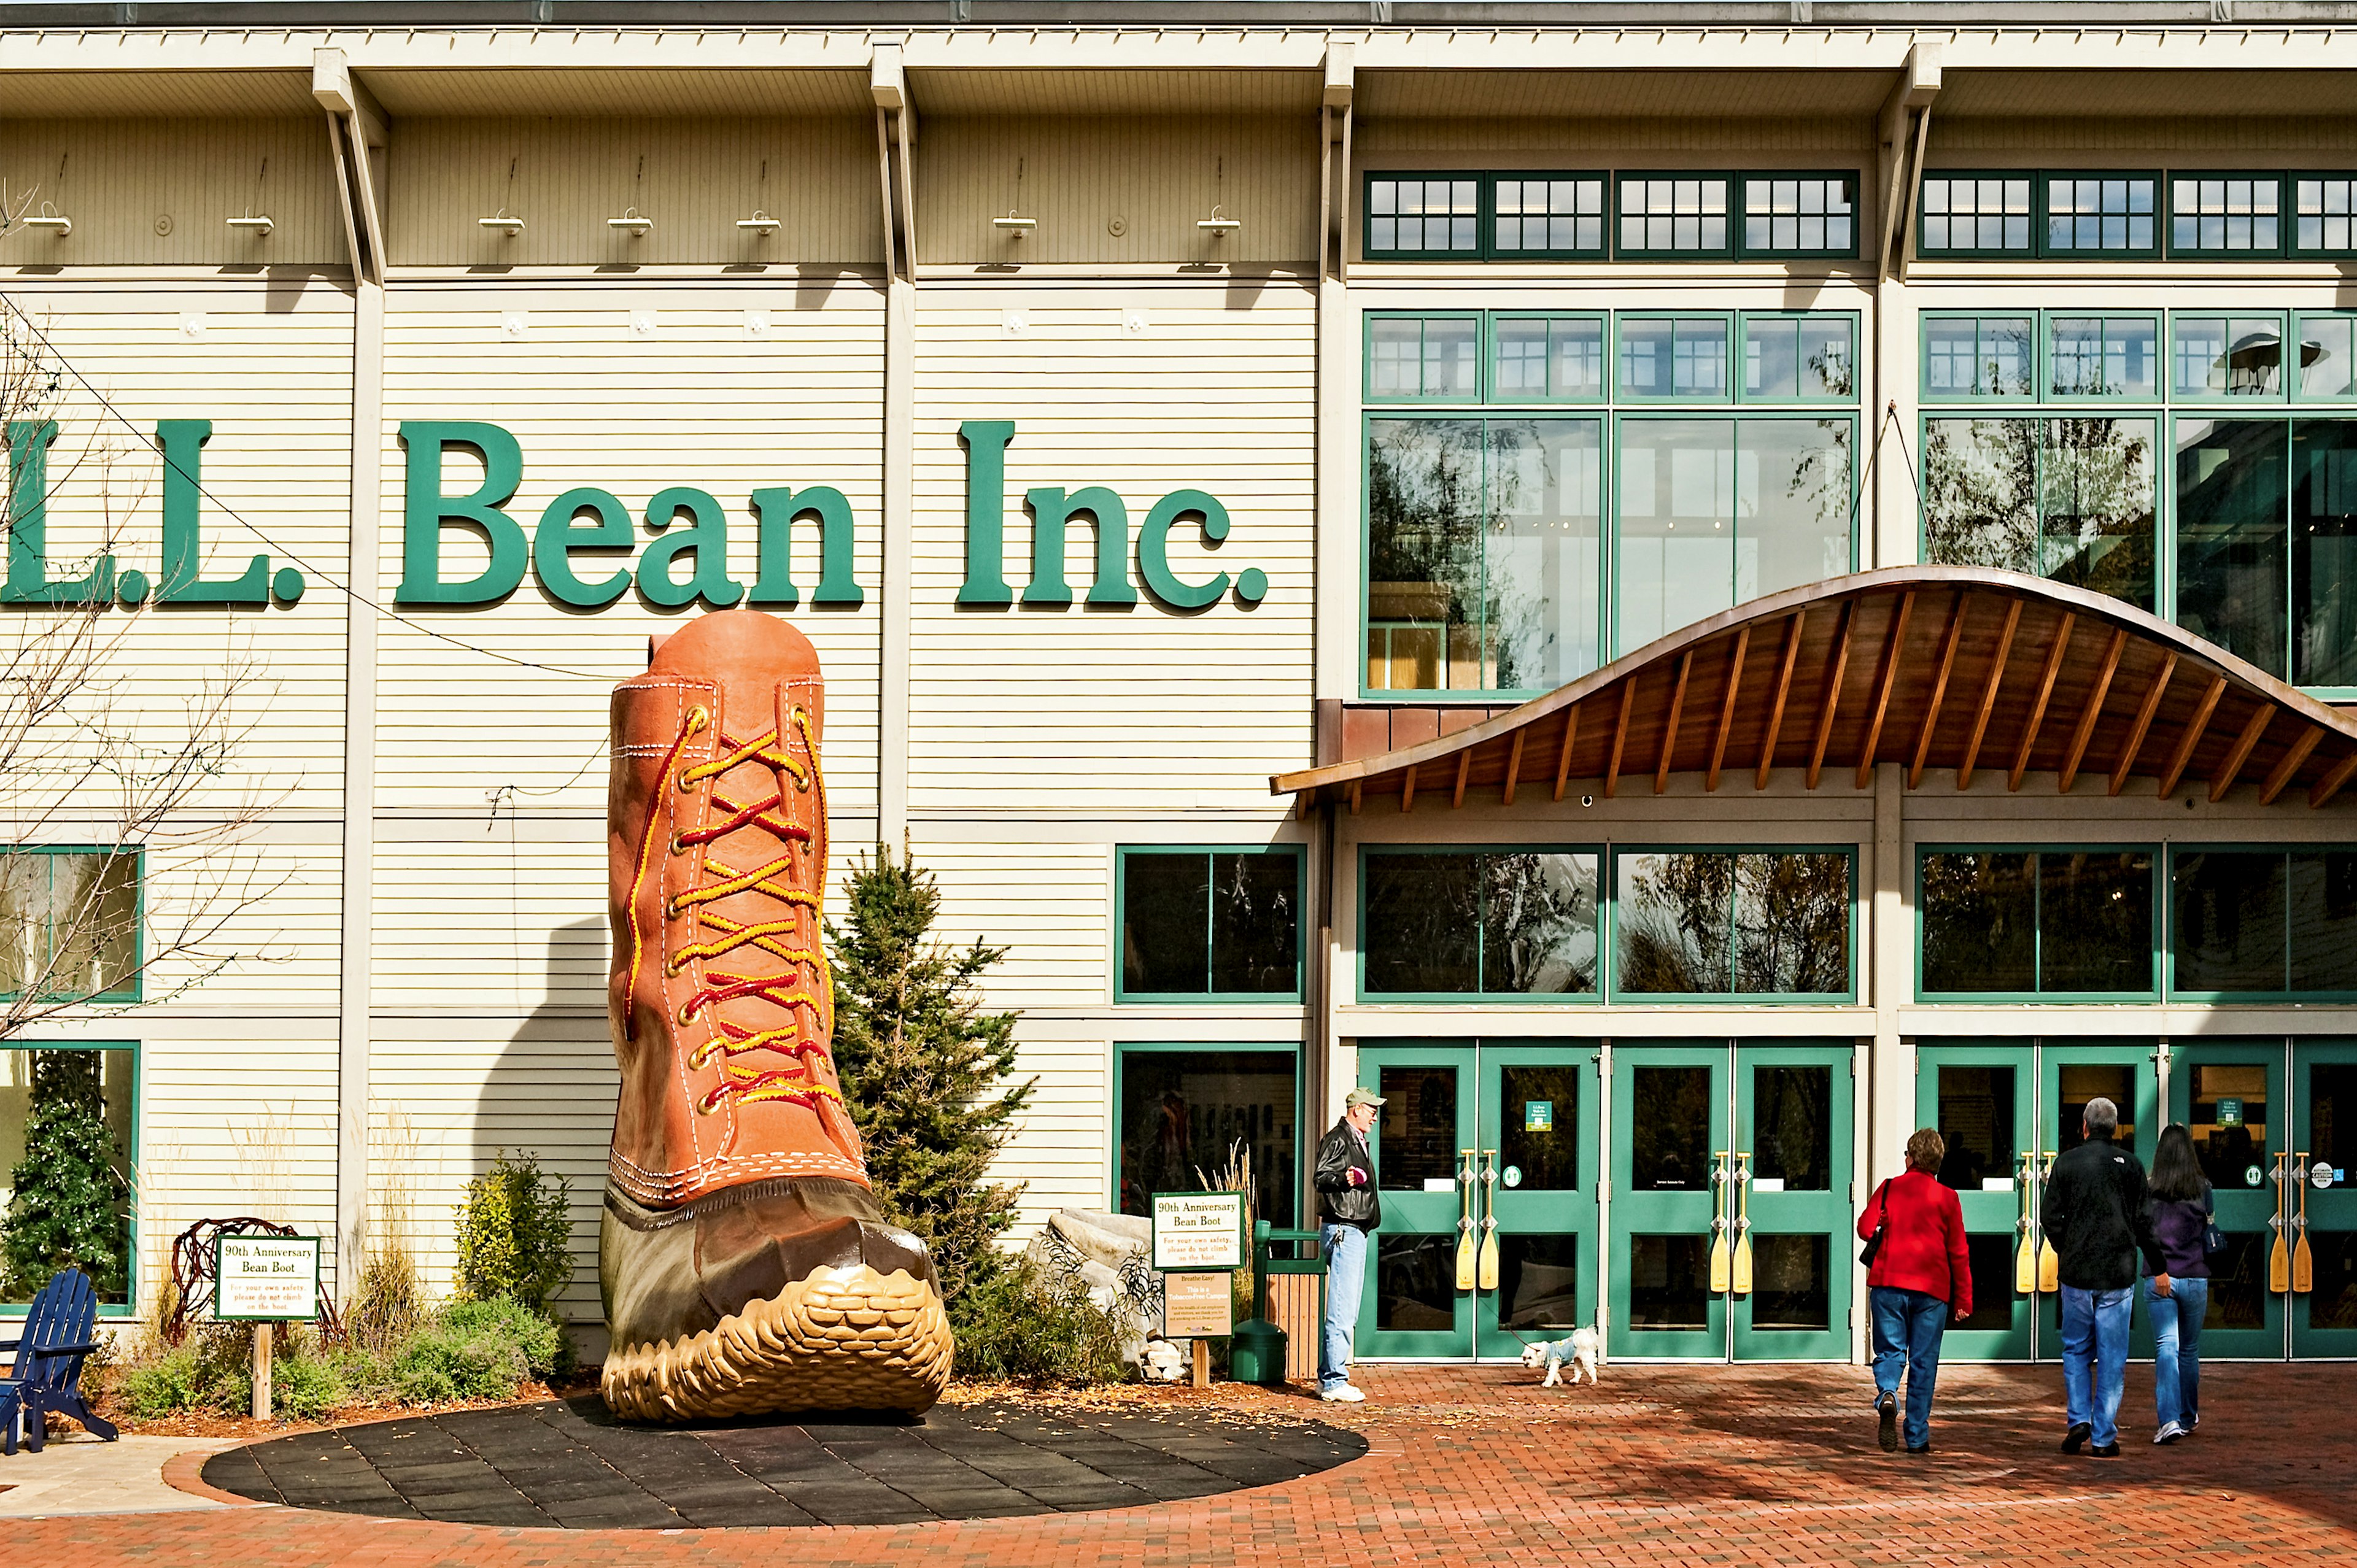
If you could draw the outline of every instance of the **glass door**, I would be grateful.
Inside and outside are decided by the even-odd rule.
[[[2039,1128],[2041,1178],[2054,1158],[2084,1142],[2083,1117],[2087,1101],[2098,1097],[2113,1101],[2120,1122],[2115,1139],[2121,1152],[2139,1161],[2148,1171],[2158,1132],[2156,1041],[2079,1041],[2048,1038],[2039,1044],[2040,1075]],[[2055,1292],[2040,1314],[2040,1358],[2060,1359],[2060,1292]],[[2139,1305],[2134,1313],[2129,1355],[2147,1359],[2154,1353],[2150,1322]]]
[[[1480,1050],[1479,1181],[1480,1234],[1476,1255],[1475,1353],[1482,1359],[1516,1359],[1526,1344],[1555,1340],[1597,1321],[1597,1203],[1598,1144],[1595,1129],[1598,1051],[1592,1047],[1483,1044]]]
[[[1939,1180],[1957,1192],[1965,1229],[1975,1305],[1974,1315],[1948,1330],[1942,1351],[1943,1359],[2026,1360],[2030,1358],[2036,1277],[2031,1151],[2033,1047],[2026,1042],[2003,1044],[1923,1043],[1917,1049],[1917,1124],[1940,1130],[1946,1148]],[[1897,1171],[1875,1171],[1866,1201],[1871,1206],[1873,1189]]]
[[[2357,1042],[2296,1043],[2293,1049],[2295,1091],[2291,1159],[2286,1186],[2292,1243],[2290,1314],[2291,1352],[2296,1357],[2357,1357],[2357,1191],[2349,1179],[2357,1166]]]
[[[1615,1047],[1611,1153],[1614,1251],[1608,1351],[1614,1356],[1722,1359],[1727,1352],[1725,1283],[1731,1267],[1728,1047],[1720,1044]]]
[[[1733,1178],[1728,1204],[1734,1225],[1729,1300],[1733,1354],[1738,1359],[1841,1360],[1849,1357],[1852,1274],[1856,1253],[1851,1187],[1854,1101],[1853,1047],[1846,1043],[1738,1046],[1735,1048]]]
[[[2288,1165],[2282,1134],[2284,1047],[2279,1040],[2193,1044],[2173,1048],[2170,1083],[2170,1121],[2186,1125],[2205,1176],[2212,1186],[2216,1222],[2229,1244],[2225,1255],[2210,1261],[2212,1277],[2201,1345],[2203,1357],[2280,1359],[2285,1349],[2284,1296],[2271,1285],[2270,1258],[2277,1234],[2285,1238],[2284,1273],[2287,1284],[2291,1232],[2281,1225]]]
[[[1473,1045],[1428,1043],[1361,1048],[1361,1076],[1383,1100],[1373,1138],[1383,1218],[1370,1245],[1370,1273],[1353,1352],[1366,1358],[1464,1358],[1473,1354],[1473,1282],[1480,1241],[1473,1176],[1477,1148]]]

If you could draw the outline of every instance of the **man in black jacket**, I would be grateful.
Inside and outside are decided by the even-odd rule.
[[[1343,1115],[1318,1144],[1313,1178],[1323,1219],[1321,1243],[1328,1276],[1319,1362],[1319,1396],[1329,1402],[1362,1402],[1364,1394],[1349,1381],[1353,1334],[1364,1284],[1367,1236],[1380,1225],[1381,1212],[1374,1161],[1368,1140],[1383,1101],[1364,1087],[1355,1087],[1346,1095]]]
[[[2138,1251],[2142,1251],[2158,1296],[2169,1296],[2172,1286],[2149,1216],[2146,1172],[2132,1153],[2115,1145],[2118,1112],[2110,1100],[2098,1097],[2086,1102],[2083,1119],[2083,1143],[2060,1155],[2048,1176],[2040,1217],[2045,1239],[2058,1252],[2068,1429],[2061,1451],[2075,1455],[2092,1436],[2093,1455],[2110,1458],[2118,1455],[2116,1418],[2122,1396]]]

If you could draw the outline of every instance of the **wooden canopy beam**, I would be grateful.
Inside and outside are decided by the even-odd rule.
[[[1733,722],[1750,634],[1750,628],[1747,626],[1739,630],[1731,656],[1726,687],[1706,779],[1706,792],[1715,792],[1718,787],[1721,768]]]
[[[2233,786],[2240,770],[2276,714],[2273,703],[2262,702],[2246,723],[2210,785],[2209,799],[2212,803],[2222,800]]]
[[[2028,768],[2076,622],[2075,613],[2062,616],[2040,675],[2039,685],[2008,775],[2008,790],[2018,792]]]
[[[2115,798],[2120,794],[2140,753],[2146,736],[2170,683],[2179,661],[2179,655],[2173,650],[2166,655],[2138,709],[2124,745],[2115,761],[2109,783],[2108,793]]]
[[[1654,775],[1653,792],[1658,795],[1664,792],[1672,766],[1690,675],[1693,654],[1691,649],[1680,657],[1671,703],[1666,717]]]
[[[2179,740],[2159,781],[2158,797],[2169,799],[2181,779],[2217,705],[2224,694],[2228,682],[2222,673],[2213,678],[2180,735]]]
[[[2331,767],[2310,789],[2309,802],[2311,809],[2320,808],[2330,800],[2357,771],[2357,751]]]
[[[2323,738],[2324,731],[2312,725],[2305,727],[2266,781],[2259,803],[2264,806],[2272,803],[2283,790]]]
[[[1817,786],[1845,681],[1856,619],[1855,605],[1843,605],[1836,628],[1835,650],[1820,704],[1819,719],[1805,775],[1805,787],[1813,791]],[[1763,752],[1758,784],[1764,787],[1773,750]],[[1799,627],[1797,618],[1794,628],[1794,646],[1798,645]]]
[[[2008,663],[2009,653],[2022,613],[2023,601],[2018,597],[2008,600],[2007,614],[1977,708],[1964,753],[1957,771],[1956,785],[1959,791],[1969,788],[1978,756]]]
[[[1616,798],[1618,779],[1631,712],[1636,676],[1632,673],[1622,684],[1619,712],[1604,779],[1604,792],[1607,799]]]
[[[1788,622],[1779,671],[1755,772],[1755,790],[1764,789],[1771,772],[1807,612],[1804,607],[1794,614]]]
[[[1863,789],[1871,782],[1879,740],[1916,594],[1911,589],[1903,594],[1884,645],[1865,736],[1858,756],[1854,787]]]
[[[2062,765],[2057,775],[2058,793],[2069,794],[2095,728],[2126,645],[2126,632],[2123,628],[2115,629],[2073,734]]]
[[[1510,806],[1513,803],[1527,731],[1523,729],[1516,729],[1512,740],[1501,794],[1501,805]]]
[[[1921,720],[1906,784],[1911,789],[1919,786],[1946,693],[1965,617],[1968,596],[1960,593],[1953,608],[1938,663],[1933,686]]]
[[[1579,725],[1580,704],[1575,703],[1566,709],[1565,725],[1554,784],[1553,800],[1560,801],[1565,795],[1575,743]]]

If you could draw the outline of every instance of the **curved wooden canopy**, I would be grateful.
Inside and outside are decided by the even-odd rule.
[[[2188,777],[2205,783],[2212,801],[2249,782],[2263,805],[2298,786],[2313,808],[2329,802],[2357,771],[2357,721],[2207,642],[2116,599],[2024,575],[1970,567],[1908,566],[1854,575],[1763,597],[1685,628],[1546,695],[1458,732],[1382,755],[1274,777],[1271,791],[1313,801],[1392,800],[1410,811],[1421,793],[1463,802],[1494,789],[1507,805],[1531,791],[1560,800],[1569,779],[1600,779],[1607,798],[1636,776],[1662,793],[1672,773],[1701,773],[1709,791],[1738,776],[1764,789],[1777,768],[1797,770],[1810,789],[1833,774],[1866,789],[1878,762],[1902,764],[1910,789],[1945,772],[1964,789],[1978,773],[2003,772],[2016,791],[2029,774],[2053,775],[2065,794],[2083,773],[2105,776],[2115,796],[2134,778],[2154,779],[2165,799]]]

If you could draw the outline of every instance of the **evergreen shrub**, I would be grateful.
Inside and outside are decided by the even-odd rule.
[[[551,1182],[530,1155],[511,1159],[501,1150],[490,1168],[470,1180],[457,1215],[457,1273],[460,1297],[486,1301],[503,1296],[538,1312],[544,1312],[549,1296],[570,1277],[573,1268],[569,1182],[559,1174]]]
[[[23,1155],[12,1171],[13,1191],[0,1231],[0,1288],[10,1301],[27,1302],[64,1266],[74,1264],[89,1275],[99,1299],[112,1303],[128,1300],[128,1188],[117,1167],[119,1154],[106,1119],[98,1050],[63,1048],[34,1050]]]
[[[1122,1316],[1097,1307],[1077,1281],[1019,1257],[1007,1262],[962,1293],[956,1326],[955,1371],[963,1376],[1060,1385],[1089,1385],[1120,1381],[1130,1374],[1122,1356],[1126,1332]]]

